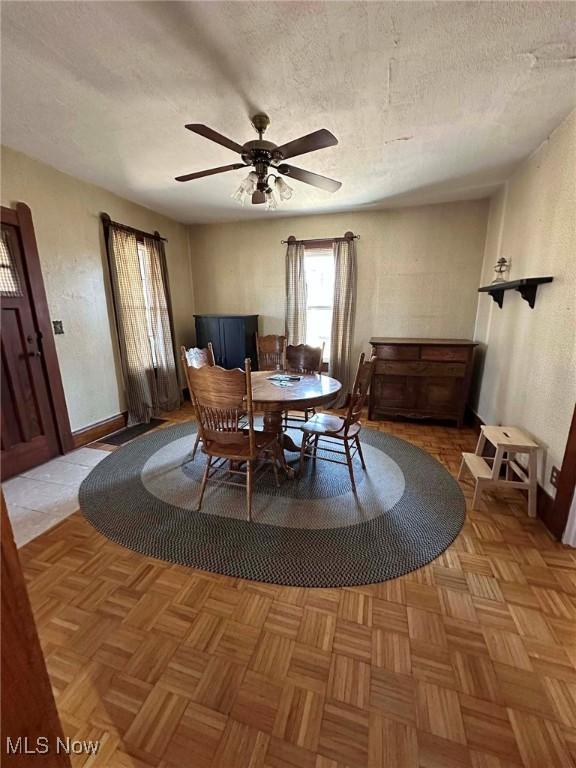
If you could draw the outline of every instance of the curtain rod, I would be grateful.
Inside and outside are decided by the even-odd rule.
[[[354,234],[350,231],[345,233],[344,237],[310,239],[298,240],[293,235],[289,236],[287,240],[282,240],[280,244],[291,244],[298,243],[306,245],[316,243],[325,243],[349,241],[349,240],[360,239],[360,236]]]
[[[153,239],[161,240],[167,243],[167,238],[162,237],[159,232],[149,233],[113,220],[110,218],[109,214],[102,212],[99,216],[106,227],[112,225],[141,236]]]

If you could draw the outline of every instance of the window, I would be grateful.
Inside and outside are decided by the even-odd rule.
[[[320,347],[324,342],[324,363],[330,360],[331,331],[334,291],[334,256],[332,248],[306,248],[304,262],[307,293],[307,322],[306,343],[315,347]]]
[[[144,304],[146,319],[148,337],[151,351],[153,366],[157,368],[157,361],[156,346],[153,329],[152,313],[153,309],[152,294],[150,280],[150,269],[148,252],[144,242],[138,240],[137,247],[139,260],[140,272],[142,280]]]
[[[22,297],[22,291],[19,274],[17,268],[10,251],[10,239],[7,231],[2,230],[0,244],[0,292],[2,296],[9,297]]]

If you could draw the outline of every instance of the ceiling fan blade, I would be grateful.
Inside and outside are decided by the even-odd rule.
[[[228,148],[240,154],[244,151],[242,146],[214,130],[202,124],[187,124],[185,127],[189,130],[208,139]]]
[[[342,183],[321,175],[287,164],[282,164],[277,167],[278,172],[284,175],[298,180],[324,190],[331,192],[337,191],[342,185]]]
[[[229,165],[218,167],[198,172],[183,175],[175,178],[176,181],[183,182],[195,179],[213,175],[228,171],[240,169],[248,166],[242,163],[237,163]]]
[[[285,159],[339,144],[337,138],[329,131],[325,129],[321,129],[287,143],[277,148],[277,152],[281,153],[283,159]]]

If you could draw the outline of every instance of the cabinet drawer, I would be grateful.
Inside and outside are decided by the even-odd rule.
[[[391,361],[377,360],[375,366],[374,375],[401,376],[420,376],[451,377],[462,378],[465,376],[466,366],[461,363],[419,361]]]
[[[412,345],[401,346],[395,345],[374,345],[374,353],[378,359],[393,360],[419,360],[420,348],[421,347]]]
[[[435,346],[423,346],[421,349],[421,360],[442,361],[458,361],[465,362],[468,360],[469,348],[465,347]]]

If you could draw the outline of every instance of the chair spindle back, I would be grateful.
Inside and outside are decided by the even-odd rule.
[[[369,361],[365,361],[365,354],[361,353],[352,391],[345,419],[345,433],[351,426],[359,421],[362,409],[365,403],[372,377],[374,366],[376,361],[376,357],[372,356]]]
[[[200,348],[192,347],[188,349],[184,346],[180,346],[182,365],[191,399],[192,399],[192,387],[189,376],[189,369],[215,365],[213,349],[210,341],[207,348]]]
[[[298,373],[320,373],[321,371],[324,349],[324,342],[321,347],[316,348],[306,344],[294,345],[288,345],[286,348],[286,358],[287,370]]]
[[[286,336],[272,335],[260,336],[256,334],[258,364],[259,370],[276,370],[280,368],[285,371],[286,365]]]
[[[201,368],[189,368],[188,373],[193,401],[199,423],[201,437],[207,447],[213,442],[220,443],[236,443],[245,441],[248,432],[251,453],[255,453],[255,438],[254,434],[250,359],[245,359],[245,372],[240,369],[225,370],[219,366],[205,366]],[[249,424],[240,423],[247,415]]]
[[[181,345],[181,358],[185,368],[190,367],[199,368],[206,365],[212,366],[215,365],[215,361],[212,343],[208,342],[207,348],[202,348],[192,347],[188,349]]]

